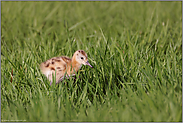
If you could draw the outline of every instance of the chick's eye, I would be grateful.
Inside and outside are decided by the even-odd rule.
[[[80,58],[83,59],[83,57]]]

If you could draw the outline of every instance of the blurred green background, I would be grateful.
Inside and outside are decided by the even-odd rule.
[[[1,121],[27,121],[31,122],[48,121],[56,122],[63,121],[100,121],[137,122],[142,121],[151,122],[155,121],[162,122],[182,122],[182,1],[152,2],[127,2],[123,1],[113,2],[63,2],[59,1],[55,2],[8,2],[2,1],[1,4]],[[76,76],[76,80],[72,79],[66,80],[57,85],[53,84],[49,87],[49,82],[39,69],[39,64],[44,61],[52,57],[65,55],[72,57],[73,53],[82,48],[88,55],[89,61],[94,68],[92,69],[84,65]]]

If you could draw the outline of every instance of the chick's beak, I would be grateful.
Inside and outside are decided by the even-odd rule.
[[[93,68],[87,60],[86,65],[87,65],[91,67],[92,68]]]

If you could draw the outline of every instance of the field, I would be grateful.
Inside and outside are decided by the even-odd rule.
[[[124,2],[120,1],[116,2],[4,2],[1,2],[1,104],[1,122],[10,121],[40,122],[49,121],[55,122],[72,121],[97,121],[140,122],[138,121],[178,122],[182,122],[182,2]],[[40,71],[39,64],[52,57],[65,55],[71,57],[75,51],[80,49],[84,50],[88,55],[89,61],[94,68],[87,66],[83,66],[74,79],[72,78],[63,81],[62,83],[49,85],[49,81]]]

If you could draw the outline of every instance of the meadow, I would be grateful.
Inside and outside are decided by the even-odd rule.
[[[1,4],[1,122],[10,121],[39,122],[50,121],[50,122],[77,121],[84,122],[89,121],[138,122],[142,121],[151,122],[155,121],[162,122],[182,122],[182,6],[182,2],[124,2],[120,1],[116,2],[7,2],[3,1]],[[88,54],[89,62],[94,68],[87,66],[83,66],[74,79],[65,80],[59,84],[55,84],[49,85],[49,81],[46,78],[40,71],[39,64],[52,57],[65,55],[71,57],[75,51],[80,49],[84,50]]]

